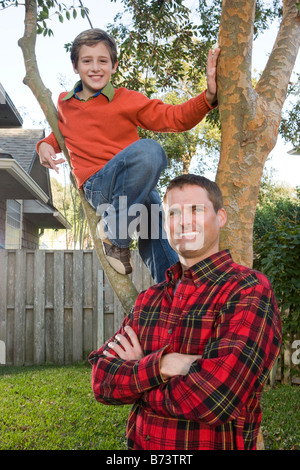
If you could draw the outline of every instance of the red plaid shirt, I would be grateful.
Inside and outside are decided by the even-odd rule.
[[[177,264],[167,271],[167,281],[152,287],[138,296],[133,312],[125,318],[119,332],[125,336],[124,328],[128,323],[134,329],[146,355],[140,361],[127,361],[116,358],[108,358],[102,353],[107,343],[98,351],[94,351],[89,358],[93,364],[92,385],[95,397],[101,403],[115,405],[134,403],[128,422],[127,431],[128,449],[142,450],[255,449],[261,418],[260,399],[263,385],[279,352],[281,341],[281,322],[271,285],[263,274],[234,263],[228,251],[222,251],[198,263],[186,271],[176,290],[176,285],[181,276],[181,264]],[[174,377],[164,382],[160,372],[160,358],[169,351],[203,356],[193,363],[187,375]]]

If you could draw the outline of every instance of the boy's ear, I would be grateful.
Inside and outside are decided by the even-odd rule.
[[[75,62],[72,61],[72,64],[74,72],[77,74],[79,73],[75,65]]]
[[[118,61],[117,61],[114,66],[112,70],[112,74],[114,74],[115,73],[118,66]]]

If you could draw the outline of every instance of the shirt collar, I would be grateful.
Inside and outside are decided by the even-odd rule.
[[[97,96],[101,93],[103,95],[111,102],[114,96],[115,92],[115,91],[110,81],[104,88],[88,99],[91,99]],[[82,83],[80,79],[75,85],[73,89],[69,92],[67,94],[63,99],[63,101],[69,100],[70,98],[75,97],[76,93],[82,89]]]
[[[220,276],[220,272],[224,272],[233,261],[229,250],[223,250],[197,263],[190,268],[184,272],[184,278],[191,278],[195,283],[199,282],[202,278],[215,278]],[[175,285],[178,279],[180,279],[182,274],[182,268],[180,262],[177,262],[166,271],[166,278],[167,282]]]

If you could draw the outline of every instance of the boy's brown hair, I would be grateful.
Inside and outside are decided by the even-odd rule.
[[[214,209],[216,213],[223,207],[223,199],[221,191],[217,184],[203,176],[192,174],[184,174],[177,177],[170,181],[167,187],[166,192],[164,198],[164,202],[169,191],[175,188],[182,188],[187,185],[196,185],[201,187],[207,191],[210,200],[213,204]]]
[[[100,29],[94,28],[96,29],[90,29],[82,32],[75,38],[71,48],[71,60],[74,66],[77,67],[79,56],[80,47],[84,45],[88,46],[92,46],[102,41],[106,46],[108,48],[113,66],[117,63],[117,49],[116,44],[114,39],[104,31]]]

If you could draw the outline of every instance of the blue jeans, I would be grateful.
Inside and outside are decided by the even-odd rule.
[[[164,151],[158,143],[149,139],[143,139],[133,143],[113,157],[102,169],[90,177],[83,185],[86,199],[103,219],[104,226],[108,237],[114,245],[124,248],[129,247],[134,232],[138,232],[138,247],[141,258],[148,268],[155,282],[162,282],[165,278],[165,272],[170,266],[178,261],[178,256],[169,245],[164,228],[164,217],[160,197],[155,187],[162,171],[167,167],[167,159]]]

